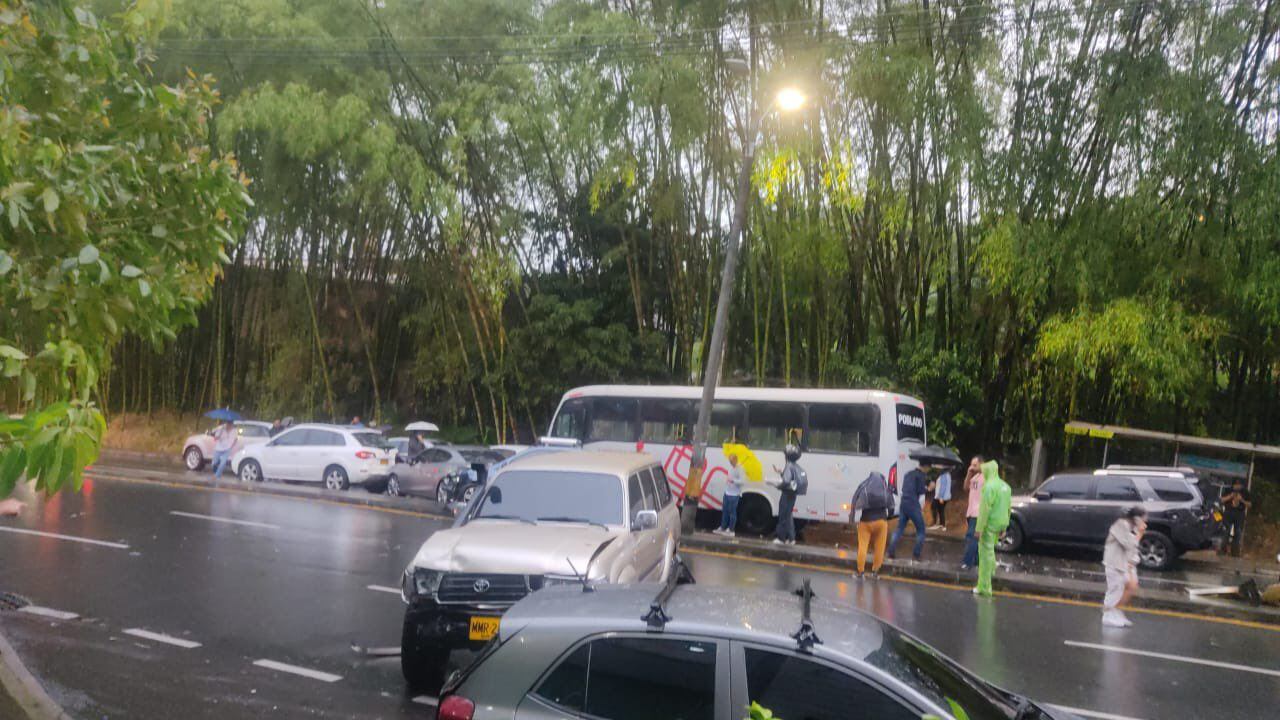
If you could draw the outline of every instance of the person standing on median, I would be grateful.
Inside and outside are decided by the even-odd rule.
[[[1102,625],[1109,627],[1128,627],[1132,625],[1120,608],[1130,600],[1138,588],[1137,566],[1139,562],[1139,542],[1146,529],[1146,510],[1139,505],[1127,509],[1124,514],[1111,525],[1105,542],[1103,563],[1105,572],[1107,588],[1103,604]]]
[[[871,579],[877,578],[883,563],[888,532],[887,517],[893,505],[893,496],[883,475],[873,471],[856,489],[852,501],[851,522],[857,527],[857,569],[855,577],[860,580],[864,577],[866,555],[869,547],[874,549]]]
[[[1010,522],[1011,504],[1011,487],[998,475],[998,464],[993,460],[981,465],[983,480],[980,507],[975,529],[979,539],[978,582],[973,591],[976,595],[988,597],[992,596],[992,579],[996,566],[995,546],[999,538],[1006,530]]]
[[[922,466],[908,472],[903,479],[902,488],[902,495],[899,507],[899,521],[889,545],[887,556],[891,559],[895,557],[897,547],[909,522],[914,525],[916,533],[912,554],[913,559],[920,560],[926,538],[926,526],[921,505],[921,498],[925,495],[929,485],[926,466]]]
[[[978,537],[976,531],[976,526],[981,500],[981,490],[983,481],[981,467],[984,458],[980,455],[976,455],[972,459],[968,468],[964,485],[967,495],[966,521],[967,525],[961,569],[966,571],[977,566],[978,562]]]
[[[776,485],[781,491],[779,505],[775,544],[794,545],[796,538],[793,514],[797,497],[807,492],[807,476],[798,463],[801,453],[795,444],[787,444],[784,449],[785,465],[780,471],[775,465],[774,471],[779,473],[780,478]]]
[[[1233,557],[1240,557],[1245,517],[1251,505],[1250,495],[1242,479],[1236,478],[1233,482],[1230,491],[1223,495],[1222,500],[1224,508],[1224,523],[1229,543],[1230,553]],[[1225,552],[1229,548],[1225,541],[1220,551]]]
[[[214,452],[213,459],[215,480],[219,480],[226,466],[229,462],[232,450],[237,440],[237,434],[234,424],[231,420],[226,420],[213,431],[214,442]]]
[[[949,469],[943,468],[941,473],[935,482],[934,495],[932,503],[932,510],[934,525],[931,529],[945,531],[946,525],[945,506],[951,498],[951,491],[952,481]]]
[[[746,482],[746,477],[744,469],[739,463],[737,454],[731,453],[727,455],[730,468],[726,480],[726,487],[723,497],[722,517],[720,526],[715,532],[732,538],[735,534],[738,507],[741,497],[742,490]]]

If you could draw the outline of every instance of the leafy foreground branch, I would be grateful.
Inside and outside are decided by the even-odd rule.
[[[24,474],[46,493],[80,485],[82,468],[96,458],[106,422],[93,400],[111,348],[127,333],[158,344],[193,322],[240,232],[250,200],[235,160],[210,148],[208,119],[219,97],[210,77],[191,73],[178,85],[151,82],[141,42],[160,24],[154,4],[140,3],[107,21],[67,4],[0,0],[0,259],[0,498],[7,496]]]

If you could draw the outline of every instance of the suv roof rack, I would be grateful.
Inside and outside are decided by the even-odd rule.
[[[1094,474],[1112,471],[1135,472],[1166,473],[1175,473],[1196,476],[1197,474],[1196,470],[1188,466],[1159,466],[1137,465],[1129,465],[1111,464]]]
[[[796,640],[799,652],[810,653],[814,644],[822,644],[811,618],[811,601],[814,596],[810,580],[806,577],[801,588],[795,592],[802,598],[802,613],[801,626],[791,637]]]
[[[677,554],[670,572],[664,585],[651,603],[648,612],[641,617],[651,630],[661,631],[672,618],[665,610],[665,606],[679,585],[694,583],[693,578],[682,558]]]

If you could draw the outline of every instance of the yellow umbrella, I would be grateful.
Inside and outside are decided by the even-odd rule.
[[[723,450],[727,457],[732,454],[737,456],[739,463],[743,468],[748,480],[754,482],[763,482],[763,467],[761,462],[745,444],[737,443],[724,443]]]

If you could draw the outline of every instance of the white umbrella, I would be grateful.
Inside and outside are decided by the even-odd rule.
[[[433,423],[422,421],[416,421],[405,426],[406,431],[439,432],[439,429],[437,425]]]

